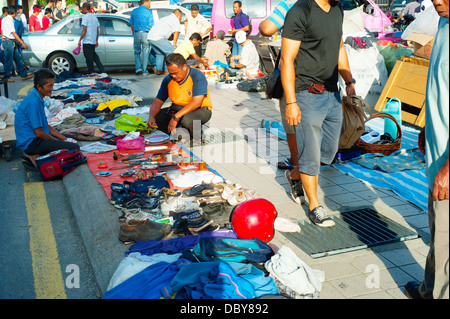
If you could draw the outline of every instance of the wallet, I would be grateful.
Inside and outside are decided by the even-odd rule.
[[[325,90],[325,85],[314,83],[312,83],[307,91],[313,94],[323,94]]]

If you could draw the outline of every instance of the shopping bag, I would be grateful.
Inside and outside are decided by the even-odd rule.
[[[73,52],[75,55],[79,55],[81,51],[81,46],[79,46],[73,50]]]
[[[115,126],[117,130],[129,131],[146,130],[147,130],[147,123],[143,121],[143,118],[133,115],[126,114],[122,114],[115,122]]]

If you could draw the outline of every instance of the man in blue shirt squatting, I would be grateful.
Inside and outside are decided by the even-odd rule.
[[[416,282],[408,282],[405,287],[405,294],[412,299],[449,299],[449,43],[449,0],[433,0],[433,4],[440,17],[437,33],[430,58],[426,94],[426,108],[425,126],[419,136],[419,147],[426,158],[427,173],[429,180],[429,197],[428,212],[430,232],[430,249],[426,261],[424,279],[422,283]]]
[[[21,102],[15,114],[15,122],[16,146],[27,155],[29,155],[31,160],[35,166],[34,159],[40,156],[60,149],[79,150],[80,148],[75,140],[68,135],[61,134],[48,124],[47,118],[45,112],[44,97],[52,95],[53,87],[55,82],[53,73],[45,69],[43,69],[36,72],[34,78],[34,88],[30,94]]]
[[[147,39],[148,34],[149,30],[153,27],[154,23],[153,14],[151,10],[150,11],[151,1],[149,0],[140,0],[139,7],[133,10],[129,21],[129,25],[131,26],[134,37],[134,44],[135,66],[137,75],[148,75],[147,65],[148,65],[151,47]],[[141,53],[142,55],[142,62],[141,59]]]

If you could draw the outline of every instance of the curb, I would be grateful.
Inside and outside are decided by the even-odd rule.
[[[110,203],[101,185],[92,173],[87,165],[81,165],[63,178],[63,183],[66,189],[69,200],[80,234],[86,252],[101,296],[103,297],[110,281],[119,264],[125,256],[125,252],[130,248],[119,242],[118,238],[119,224],[117,211]]]

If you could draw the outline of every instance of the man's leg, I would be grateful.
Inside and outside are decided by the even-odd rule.
[[[98,68],[100,73],[104,73],[105,71],[105,69],[96,51],[95,44],[93,47],[93,57],[94,61]]]
[[[11,77],[12,67],[13,69],[14,49],[14,45],[12,41],[6,40],[2,42],[2,43],[4,50],[4,57],[5,61],[4,66],[4,70],[6,74],[6,78],[8,79]]]
[[[26,154],[31,155],[37,154],[44,155],[57,150],[64,149],[75,150],[79,150],[80,148],[79,144],[58,140],[44,140],[36,138],[33,141],[25,151]]]
[[[147,33],[142,33],[141,41],[142,53],[142,70],[144,75],[146,75],[149,73],[147,69],[149,61],[150,51],[150,47],[149,43],[147,39]]]
[[[95,45],[87,44],[83,44],[83,52],[85,57],[88,70],[88,72],[89,74],[94,73],[94,53]]]
[[[335,105],[334,103],[330,103],[330,99],[329,95],[333,95],[333,93],[326,92],[322,95],[312,94],[307,91],[303,91],[296,94],[299,106],[302,113],[302,117],[298,126],[296,127],[297,141],[299,153],[299,168],[301,180],[308,200],[309,208],[308,216],[312,222],[321,227],[329,227],[334,226],[334,221],[329,218],[325,210],[319,202],[317,193],[320,168],[322,154],[321,153],[323,138],[323,124],[327,116]]]
[[[169,41],[165,39],[160,39],[162,40],[154,41],[150,41],[150,43],[155,51],[156,53],[156,71],[162,72],[167,71],[167,67],[165,65],[165,60],[164,62],[165,56],[166,56],[174,52],[174,48]]]
[[[18,71],[21,78],[23,79],[27,78],[28,74],[28,73],[23,62],[22,57],[17,46],[15,46],[14,49],[14,62],[16,66],[17,71]]]
[[[180,119],[181,126],[188,130],[191,138],[191,140],[200,140],[202,137],[202,126],[210,120],[212,116],[212,112],[206,107],[201,107],[187,114]],[[196,127],[197,128],[194,121],[199,121],[201,124],[199,130],[195,131]]]
[[[144,71],[142,70],[141,57],[141,46],[142,44],[140,35],[143,33],[135,32],[134,35],[134,48],[135,66],[135,70],[137,74],[140,71]]]
[[[158,129],[167,134],[169,134],[168,131],[168,127],[169,123],[172,118],[172,115],[170,114],[169,113],[170,108],[162,108],[160,112],[157,114],[155,118]]]

